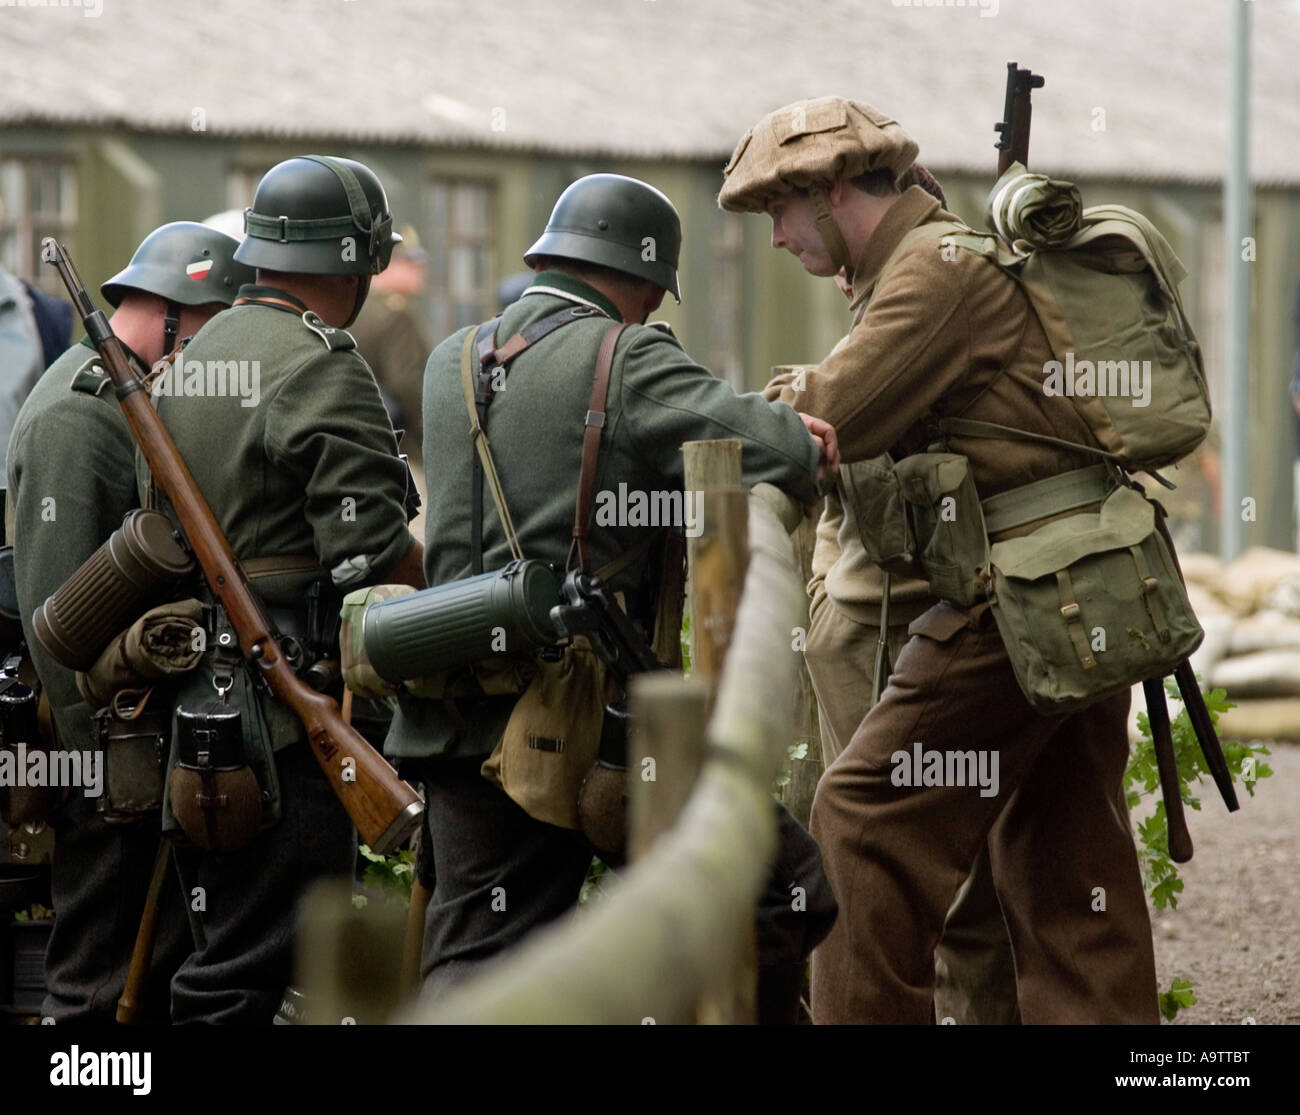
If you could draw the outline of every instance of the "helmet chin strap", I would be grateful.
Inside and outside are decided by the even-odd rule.
[[[174,301],[168,300],[166,304],[166,311],[163,324],[163,340],[162,353],[166,356],[174,352],[177,344],[181,310],[180,304]]]
[[[350,315],[343,325],[345,329],[352,325],[358,316],[368,295],[372,278],[370,274],[357,276],[358,282],[353,308]]]
[[[814,184],[807,189],[816,214],[816,226],[834,266],[837,271],[841,268],[845,270],[847,281],[852,285],[853,277],[853,263],[850,259],[846,243],[832,213],[825,189],[818,184]]]

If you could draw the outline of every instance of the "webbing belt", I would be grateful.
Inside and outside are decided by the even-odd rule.
[[[991,536],[1051,515],[1057,515],[1103,500],[1114,486],[1109,469],[1104,465],[1095,465],[1053,476],[997,494],[981,501],[986,531]]]

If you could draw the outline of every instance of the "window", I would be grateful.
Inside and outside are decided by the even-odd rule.
[[[483,182],[434,180],[425,196],[426,226],[430,234],[425,246],[429,253],[429,292],[435,341],[440,341],[460,328],[490,318],[496,311],[495,287],[493,282],[494,226],[493,219],[494,185]]]
[[[19,277],[54,295],[64,296],[64,289],[54,269],[40,264],[40,243],[45,236],[54,236],[64,243],[73,240],[77,224],[76,170],[70,161],[37,158],[29,159],[7,158],[0,161],[0,264]],[[70,250],[75,249],[75,243],[69,243]]]
[[[226,208],[236,210],[241,212],[252,204],[257,185],[273,164],[269,163],[232,164],[227,170],[226,179]]]

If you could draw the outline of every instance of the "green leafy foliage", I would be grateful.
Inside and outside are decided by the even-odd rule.
[[[1169,852],[1168,823],[1164,801],[1159,799],[1149,817],[1137,825],[1138,851],[1145,887],[1156,910],[1174,909],[1185,885]],[[1163,683],[1170,702],[1171,732],[1182,800],[1185,806],[1200,811],[1201,801],[1194,791],[1201,778],[1211,776],[1176,683],[1171,677]],[[1129,809],[1135,809],[1146,797],[1159,794],[1159,773],[1148,716],[1145,711],[1138,714],[1139,739],[1132,745],[1124,782]],[[1265,745],[1222,741],[1224,755],[1234,782],[1241,782],[1252,797],[1256,781],[1274,773],[1260,757],[1270,754]],[[1169,990],[1159,995],[1160,1014],[1167,1021],[1172,1021],[1179,1011],[1197,1002],[1190,981],[1175,978]],[[1222,688],[1202,693],[1212,721],[1217,725],[1219,714],[1235,706]]]
[[[1150,817],[1138,826],[1139,855],[1146,887],[1157,909],[1175,908],[1183,883],[1169,854],[1167,818],[1163,801],[1159,801]],[[1175,682],[1166,678],[1165,689],[1171,703],[1171,732],[1182,797],[1185,806],[1200,811],[1201,801],[1194,791],[1201,778],[1210,774]],[[1133,744],[1125,777],[1125,792],[1130,809],[1135,809],[1148,796],[1159,793],[1159,773],[1147,713],[1141,712],[1138,717],[1140,739]],[[1234,781],[1241,782],[1253,797],[1255,781],[1274,773],[1260,757],[1270,754],[1264,745],[1223,741],[1223,751]],[[1221,713],[1234,706],[1223,689],[1213,689],[1203,694],[1211,718],[1216,724]]]
[[[774,794],[778,800],[782,800],[782,790],[791,783],[792,773],[791,763],[807,759],[809,752],[810,740],[805,737],[786,747],[786,754],[789,762],[778,772],[774,784]]]
[[[1190,981],[1182,979],[1174,979],[1168,991],[1159,994],[1159,1007],[1162,1017],[1167,1021],[1172,1021],[1180,1010],[1194,1005],[1197,1001]]]
[[[587,876],[580,890],[579,899],[579,905],[585,905],[599,900],[607,894],[614,875],[610,868],[598,857],[593,857]]]
[[[403,849],[392,855],[381,857],[363,843],[360,848],[361,856],[368,862],[361,880],[361,892],[353,895],[353,905],[358,908],[364,907],[371,898],[386,902],[395,902],[409,908],[415,875],[415,851],[410,849]]]

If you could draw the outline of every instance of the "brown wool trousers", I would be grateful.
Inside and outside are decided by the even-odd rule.
[[[1031,710],[1019,688],[987,604],[963,610],[941,602],[913,623],[887,690],[822,779],[814,801],[811,830],[822,848],[825,867],[841,909],[832,932],[812,955],[812,1010],[816,1023],[929,1023],[934,992],[934,954],[955,897],[987,841],[992,878],[1011,939],[1023,1023],[1159,1023],[1150,923],[1121,783],[1127,759],[1127,692],[1066,718],[1046,718]],[[998,793],[983,797],[977,785],[894,785],[892,755],[920,742],[925,751],[976,751],[998,756]]]
[[[986,850],[981,852],[953,902],[935,953],[935,1020],[951,1019],[955,1024],[1002,1025],[1019,1023],[1014,965],[1006,929],[993,886]],[[818,706],[823,765],[827,769],[847,746],[871,706],[871,691],[880,626],[860,623],[837,606],[821,588],[812,601],[805,657]],[[896,663],[909,638],[906,623],[890,625],[887,634],[889,662]]]

